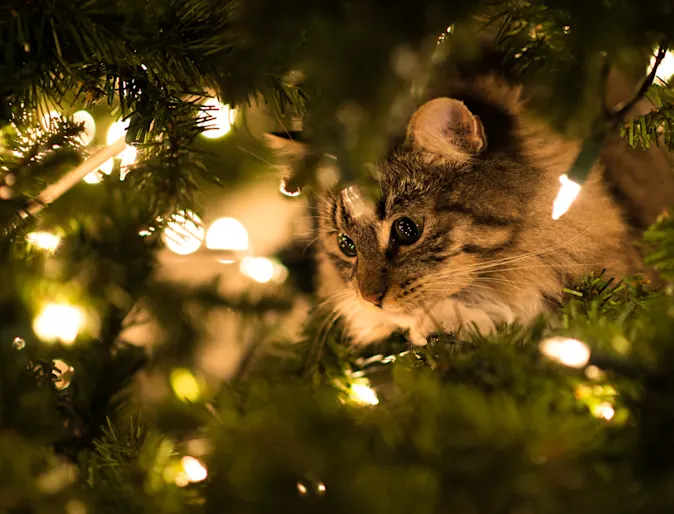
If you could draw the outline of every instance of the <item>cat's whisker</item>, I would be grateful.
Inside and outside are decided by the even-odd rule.
[[[502,267],[491,269],[473,271],[473,270],[462,273],[453,271],[446,271],[439,274],[428,274],[435,278],[440,278],[452,276],[462,276],[474,273],[480,275],[486,274],[503,273],[510,271],[516,271],[540,268],[560,269],[569,268],[581,268],[586,269],[591,266],[602,266],[603,263],[599,262],[593,263],[588,263],[578,262],[580,263],[566,264],[556,264],[552,263],[548,264],[539,264],[514,267]]]
[[[329,296],[323,301],[313,306],[312,305],[312,309],[316,309],[316,310],[325,305],[343,300],[354,294],[352,291],[346,290],[344,291],[340,291]]]
[[[587,229],[574,236],[566,241],[536,252],[529,252],[522,254],[499,259],[495,259],[484,262],[458,268],[452,272],[455,276],[462,272],[477,272],[482,270],[500,266],[506,263],[511,263],[546,254],[564,247],[568,246],[591,231]]]

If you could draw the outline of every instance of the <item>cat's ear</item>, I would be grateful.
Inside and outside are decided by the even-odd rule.
[[[282,137],[268,133],[265,136],[265,141],[267,145],[281,161],[289,161],[293,162],[301,159],[306,155],[307,149],[307,145],[294,139]]]
[[[460,100],[443,97],[431,100],[420,107],[413,115],[408,125],[407,132],[407,141],[420,150],[457,160],[463,160],[482,151],[486,148],[487,142],[482,123]]]

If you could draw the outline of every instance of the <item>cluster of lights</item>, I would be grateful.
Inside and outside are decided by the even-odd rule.
[[[175,483],[180,487],[184,487],[191,483],[197,483],[207,479],[208,473],[206,466],[197,458],[190,456],[185,456],[180,460],[181,470],[176,474]]]
[[[214,221],[206,232],[202,221],[196,214],[188,210],[183,210],[173,215],[162,234],[162,238],[167,248],[174,253],[185,256],[195,253],[205,244],[207,249],[216,252],[232,252],[231,257],[249,250],[249,237],[246,228],[239,220],[229,217],[221,218]],[[240,260],[239,269],[243,275],[259,283],[266,283],[271,282],[282,283],[287,279],[288,270],[278,261],[262,257],[245,256]],[[231,264],[235,262],[230,256],[217,255],[220,263]],[[141,235],[148,235],[150,231],[144,231]]]

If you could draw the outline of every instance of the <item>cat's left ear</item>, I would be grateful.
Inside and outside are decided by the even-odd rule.
[[[431,100],[420,107],[413,115],[408,125],[407,132],[407,141],[419,149],[443,157],[452,158],[456,160],[464,160],[484,150],[488,146],[482,123],[461,101],[444,97]]]

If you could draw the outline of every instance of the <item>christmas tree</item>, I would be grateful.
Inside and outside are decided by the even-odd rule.
[[[674,222],[665,210],[674,197],[669,150],[673,150],[674,95],[669,84],[674,12],[670,2],[480,1],[402,1],[128,0],[6,0],[0,15],[4,46],[0,79],[0,224],[0,512],[84,514],[90,512],[275,512],[558,513],[671,512],[674,507],[672,430],[674,426],[673,319]],[[340,177],[333,188],[367,187],[367,163],[376,162],[420,92],[486,65],[530,92],[530,112],[559,132],[585,141],[550,215],[563,216],[599,158],[624,170],[608,178],[624,192],[651,278],[590,275],[565,289],[557,313],[530,326],[503,326],[493,335],[436,334],[425,346],[411,347],[403,333],[368,349],[350,347],[336,321],[313,294],[310,215],[325,154],[334,156]],[[252,199],[259,202],[270,176],[276,201],[296,225],[277,244],[251,248],[246,226],[236,214],[249,200],[230,193],[253,185]],[[292,169],[278,163],[262,137],[267,132],[308,141],[310,150]],[[277,210],[260,213],[264,232],[281,231]],[[204,355],[204,343],[216,337],[227,350]]]

